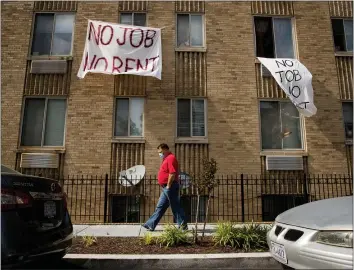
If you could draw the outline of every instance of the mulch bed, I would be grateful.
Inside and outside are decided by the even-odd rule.
[[[217,247],[211,242],[211,238],[205,238],[204,241],[196,245],[188,245],[173,247],[161,247],[157,245],[145,245],[142,238],[122,237],[97,237],[97,243],[89,247],[85,247],[81,237],[76,237],[73,241],[73,245],[69,253],[82,254],[199,254],[222,253],[227,253],[242,252],[229,247]]]

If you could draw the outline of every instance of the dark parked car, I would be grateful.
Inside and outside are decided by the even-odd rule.
[[[57,181],[45,178],[26,175],[20,173],[12,170],[4,166],[1,166],[1,259],[2,267],[17,267],[30,261],[44,258],[52,260],[60,259],[65,255],[72,244],[73,232],[73,228],[67,208],[67,202],[66,195]]]

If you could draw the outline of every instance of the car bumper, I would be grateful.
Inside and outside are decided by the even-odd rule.
[[[67,252],[72,245],[73,233],[73,227],[68,213],[66,213],[61,224],[58,228],[52,229],[44,233],[36,233],[29,230],[24,223],[13,214],[7,213],[2,215],[1,246],[2,246],[1,255],[1,263],[2,267],[11,268],[16,267],[28,262],[39,259],[43,256],[60,253],[63,254]]]
[[[272,254],[273,258],[283,264],[295,269],[353,269],[352,254],[354,249],[331,246],[317,243],[312,241],[317,231],[288,225],[279,223],[274,223],[285,229],[276,236],[275,231],[276,225],[268,232],[267,240],[269,247],[271,247],[272,242],[283,246],[285,251],[286,257],[287,258],[286,262]],[[303,231],[303,235],[296,241],[292,241],[284,239],[285,234],[291,229]]]

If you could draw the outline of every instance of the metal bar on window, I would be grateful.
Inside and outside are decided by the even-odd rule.
[[[51,56],[52,55],[52,51],[54,36],[55,29],[56,19],[56,15],[57,14],[53,13],[53,23],[52,32],[51,43],[49,55]]]
[[[189,40],[188,41],[189,47],[192,47],[191,40],[191,15],[189,12],[189,21],[188,25],[189,29],[188,28],[189,32],[189,37],[188,35]]]
[[[345,51],[348,51],[347,45],[347,41],[346,36],[346,34],[347,36],[346,31],[344,20],[345,21],[343,18],[342,22],[344,34],[344,41]]]
[[[280,122],[280,133],[282,145],[282,149],[284,149],[284,139],[282,135],[283,130],[282,115],[282,102],[279,102],[279,110],[280,116],[279,114]]]
[[[44,145],[44,138],[46,125],[47,111],[48,102],[48,98],[45,98],[45,103],[43,120],[42,129],[41,145],[42,148]]]
[[[129,137],[131,136],[130,131],[130,126],[131,116],[130,118],[131,114],[131,106],[132,108],[131,103],[131,98],[127,98],[129,99],[128,107],[129,105],[128,110],[128,137]]]
[[[191,125],[190,136],[193,137],[193,99],[190,99],[190,123]]]
[[[276,42],[276,40],[274,28],[274,18],[271,19],[272,23],[272,31],[273,41],[273,45],[274,47],[273,46],[273,51],[275,58],[277,57]]]

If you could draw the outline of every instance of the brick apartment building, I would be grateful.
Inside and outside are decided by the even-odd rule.
[[[217,159],[220,174],[250,173],[255,174],[285,170],[319,174],[324,173],[349,174],[352,170],[352,151],[353,95],[352,91],[353,53],[353,12],[352,1],[159,1],[35,1],[1,2],[1,56],[2,62],[1,163],[28,173],[58,176],[83,174],[96,175],[108,173],[116,177],[120,171],[138,164],[145,164],[148,175],[157,173],[160,162],[155,146],[165,141],[176,154],[183,171],[193,174],[200,172],[202,156],[208,156]],[[81,62],[88,19],[162,28],[163,71],[161,81],[151,77],[124,75],[115,76],[90,73],[80,81],[76,75]],[[258,61],[256,56],[298,58],[313,74],[314,101],[318,111],[314,117],[304,119]]]

